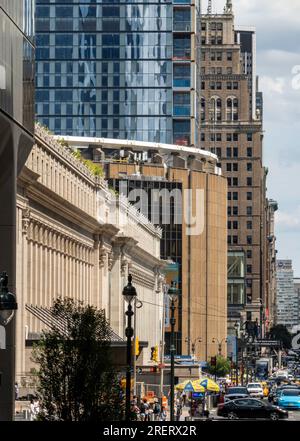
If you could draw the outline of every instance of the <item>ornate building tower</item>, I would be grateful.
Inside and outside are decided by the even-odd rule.
[[[229,330],[236,320],[247,321],[245,320],[258,321],[261,325],[264,317],[265,291],[265,240],[266,232],[265,187],[266,175],[262,160],[262,143],[263,137],[261,111],[256,111],[256,81],[253,81],[255,62],[255,31],[251,27],[251,36],[235,30],[232,2],[227,0],[223,14],[213,14],[210,6],[207,14],[201,16],[201,34],[197,45],[201,47],[201,62],[199,100],[200,131],[199,136],[200,147],[218,155],[223,173],[228,178],[228,244],[230,256],[230,275],[228,283]],[[251,56],[251,70],[245,61]],[[252,41],[247,46],[248,36]],[[235,275],[238,268],[243,270]]]

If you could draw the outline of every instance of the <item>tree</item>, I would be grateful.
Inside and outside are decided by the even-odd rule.
[[[286,326],[282,325],[278,325],[274,326],[270,329],[270,333],[269,334],[270,338],[276,340],[281,341],[282,345],[284,349],[290,349],[292,345],[292,336],[288,330]]]
[[[47,420],[57,419],[64,421],[112,421],[121,420],[123,415],[123,404],[121,387],[117,374],[112,367],[110,359],[110,340],[111,331],[103,310],[98,310],[91,306],[86,306],[71,299],[57,299],[51,309],[53,320],[57,324],[48,331],[44,332],[40,341],[34,349],[33,360],[39,364],[39,381],[38,392],[41,403],[40,419]]]
[[[217,375],[219,377],[223,377],[230,373],[231,365],[230,361],[227,359],[221,356],[217,356],[216,359],[216,366],[212,366],[209,362],[208,365],[208,369],[209,373],[213,375]]]

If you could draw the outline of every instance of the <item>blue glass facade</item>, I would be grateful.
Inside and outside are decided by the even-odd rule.
[[[192,88],[191,58],[191,9],[190,2],[180,2],[180,7],[175,6],[179,1],[163,0],[134,0],[130,1],[96,0],[36,0],[36,111],[38,120],[57,134],[80,136],[92,136],[169,143],[174,142],[174,133],[181,128],[182,118],[186,118],[185,131],[189,127],[185,144],[190,143],[190,130],[191,104],[194,100],[187,96]],[[174,60],[181,63],[173,74]],[[174,88],[179,88],[180,96],[175,95]],[[182,136],[177,136],[177,140],[181,143]]]

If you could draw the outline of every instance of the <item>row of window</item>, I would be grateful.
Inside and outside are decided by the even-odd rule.
[[[207,23],[203,21],[202,20],[201,26],[201,30],[204,31],[208,28],[213,31],[218,30],[218,31],[222,31],[223,29],[223,23],[221,22],[213,22]]]
[[[239,200],[239,196],[238,192],[228,192],[227,197],[228,201],[234,200],[237,201]],[[253,194],[252,192],[248,192],[247,191],[246,196],[247,201],[252,201],[253,199]]]
[[[202,46],[205,45],[222,45],[223,43],[223,37],[221,36],[212,36],[210,37],[212,38],[208,39],[204,36],[202,37],[201,38],[201,42]]]
[[[239,157],[238,148],[236,147],[230,148],[232,147],[228,147],[227,149],[226,147],[226,158],[228,159],[233,158],[237,158]],[[221,158],[222,156],[222,149],[218,147],[217,148],[213,147],[212,146],[209,150],[214,154]],[[250,146],[248,149],[247,147],[247,157],[252,159],[253,155],[253,150]],[[247,163],[247,171],[252,171],[252,165],[251,163]],[[231,170],[226,170],[229,171],[238,171],[238,169],[235,170],[235,166],[231,168],[233,169]],[[202,147],[202,149],[204,149],[205,150],[206,149]]]
[[[228,226],[226,227],[230,230],[231,229],[235,229],[235,230],[239,229],[239,222],[237,221],[228,221]],[[252,230],[253,228],[253,226],[252,221],[247,221],[246,223],[246,227],[248,230]]]
[[[232,61],[233,56],[233,52],[231,51],[227,51],[225,52],[221,51],[217,51],[209,50],[208,52],[210,56],[210,61],[224,61],[223,58],[228,61]],[[207,58],[206,52],[208,51],[202,50],[201,55],[201,61],[206,61],[206,56]]]
[[[211,67],[209,68],[201,67],[201,75],[209,74],[210,75],[230,75],[234,72],[233,71],[232,67],[228,67],[224,68],[220,67]]]
[[[201,141],[205,141],[206,139],[207,138],[207,140],[220,142],[223,140],[222,133],[211,133],[209,137],[206,137],[206,134],[202,132],[201,135]],[[239,140],[239,134],[237,133],[226,133],[226,141],[231,142],[238,142]],[[253,140],[253,134],[251,133],[247,133],[247,142],[252,142]]]
[[[236,235],[230,236],[232,235],[228,235],[228,239],[227,241],[229,245],[234,244],[232,245],[237,245],[239,244],[238,240],[238,236]],[[253,243],[253,237],[250,235],[249,234],[246,238],[246,241],[247,245],[252,245]]]
[[[223,87],[223,82],[219,81],[215,82],[216,81],[212,81],[210,82],[209,83],[209,89],[212,90],[221,90],[225,87]],[[235,81],[230,81],[226,82],[226,88],[228,90],[238,90],[239,88],[239,83]],[[203,81],[201,83],[201,90],[205,90],[206,88],[206,83],[207,82]]]
[[[228,216],[238,216],[239,214],[239,207],[237,206],[228,206]],[[247,206],[246,209],[246,215],[248,216],[252,216],[253,214],[253,207],[251,206]]]
[[[227,179],[229,188],[230,187],[233,186],[239,186],[239,181],[237,177],[228,177]],[[252,187],[253,184],[252,177],[247,177],[246,180],[246,185]],[[227,171],[232,171],[228,169],[228,167],[227,166]]]

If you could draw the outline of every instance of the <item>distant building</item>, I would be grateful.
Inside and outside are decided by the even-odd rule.
[[[300,323],[300,278],[294,278],[294,285],[295,293],[298,299],[298,311],[299,325]]]
[[[277,318],[276,320],[277,324],[281,324],[284,325],[291,330],[293,326],[297,325],[299,322],[299,316],[298,305],[299,300],[298,293],[296,293],[294,285],[294,276],[292,264],[292,260],[277,260],[276,268],[277,272],[277,297],[276,306]]]
[[[244,254],[243,277],[246,283],[233,283],[232,274],[229,273],[228,313],[230,318],[228,326],[229,333],[235,333],[233,326],[238,317],[241,322],[258,320],[262,325],[266,314],[266,280],[265,276],[266,248],[266,180],[267,172],[263,165],[263,145],[262,96],[257,96],[256,67],[256,36],[255,29],[251,27],[236,27],[232,6],[232,2],[227,0],[223,13],[212,14],[210,9],[201,18],[201,61],[198,90],[200,106],[199,110],[200,122],[199,139],[201,148],[216,154],[222,167],[222,174],[228,179],[228,239],[229,259],[240,260]],[[255,108],[258,99],[260,108]]]

